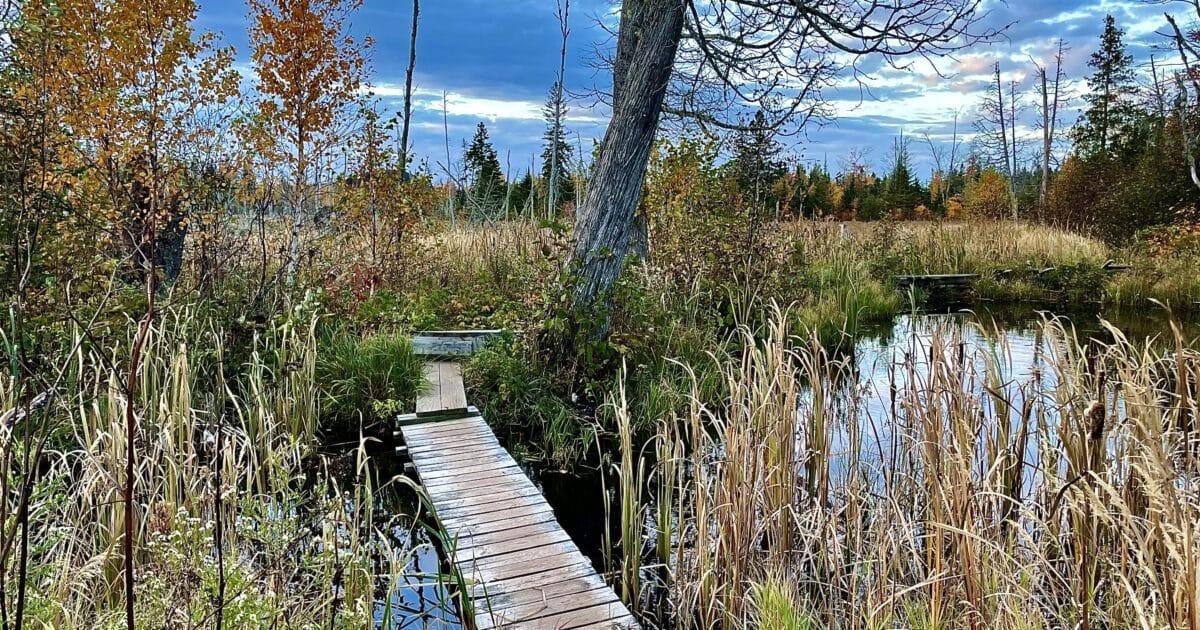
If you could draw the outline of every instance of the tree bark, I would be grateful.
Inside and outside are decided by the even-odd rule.
[[[571,258],[577,275],[574,293],[575,312],[586,312],[606,301],[619,275],[630,246],[637,206],[684,23],[683,5],[677,0],[625,0],[619,29],[617,59],[614,68],[614,109],[595,167],[595,174],[576,220],[574,245]],[[602,336],[607,333],[607,317],[603,317],[598,329],[585,332],[592,336]]]

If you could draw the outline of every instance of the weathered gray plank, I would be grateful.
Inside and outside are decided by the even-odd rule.
[[[423,412],[436,411],[441,409],[441,375],[439,366],[435,363],[427,363],[424,367],[424,374],[426,386],[423,392],[417,397],[416,404],[416,411],[419,413]]]
[[[548,515],[553,519],[553,511],[547,503],[541,505],[506,507],[501,509],[462,516],[439,514],[439,518],[448,528],[450,523],[460,527],[472,524],[481,525],[493,523],[503,523],[524,516],[536,517],[542,515]]]
[[[398,421],[400,437],[429,498],[435,515],[452,541],[452,563],[470,584],[478,628],[487,630],[503,628],[563,629],[574,628],[638,627],[623,605],[555,519],[552,509],[515,460],[501,446],[483,418],[473,415],[420,423],[421,417],[408,416]],[[439,363],[426,374],[436,385],[438,402],[425,401],[419,408],[467,408],[459,367],[450,363]]]
[[[507,628],[520,628],[524,630],[563,630],[588,627],[603,628],[619,627],[628,628],[633,621],[625,607],[618,601],[603,602],[597,601],[583,601],[579,599],[563,602],[552,608],[537,605],[531,606],[531,610],[510,609],[488,616],[489,623],[496,624],[490,627]]]
[[[439,363],[442,384],[441,395],[443,408],[447,409],[466,408],[466,398],[461,366],[457,363]]]

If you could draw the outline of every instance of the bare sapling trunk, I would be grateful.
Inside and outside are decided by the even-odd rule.
[[[557,3],[556,17],[558,18],[561,37],[560,60],[553,96],[553,124],[551,142],[551,152],[550,179],[547,185],[548,196],[547,203],[547,220],[552,220],[557,212],[560,172],[560,163],[559,146],[562,135],[563,119],[565,115],[564,98],[565,63],[569,33],[569,14],[570,4],[569,0],[565,0]]]
[[[626,33],[628,15],[623,15],[616,68],[614,72],[614,111],[595,165],[594,176],[576,220],[575,239],[571,259],[577,274],[573,300],[577,312],[585,312],[600,305],[618,277],[629,249],[638,202],[684,23],[683,6],[675,0],[646,0],[642,2],[625,2],[625,10],[639,13],[632,33]],[[601,337],[607,330],[580,331]]]
[[[406,71],[404,98],[404,110],[400,146],[400,165],[404,181],[408,181],[409,177],[408,166],[408,158],[410,127],[412,104],[412,85],[416,59],[416,46],[420,11],[419,0],[413,0],[412,27],[411,25],[409,62]]]
[[[286,262],[285,275],[288,287],[292,287],[294,283],[298,264],[305,198],[304,189],[306,182],[306,157],[303,140],[298,146],[298,159],[292,194],[292,223],[289,238],[288,258]]]
[[[1051,174],[1051,162],[1057,130],[1058,113],[1060,108],[1063,71],[1064,42],[1060,39],[1057,44],[1057,51],[1055,57],[1055,73],[1052,81],[1048,80],[1047,69],[1043,64],[1037,66],[1040,81],[1042,106],[1042,145],[1041,179],[1039,193],[1039,204],[1043,208],[1047,205]]]

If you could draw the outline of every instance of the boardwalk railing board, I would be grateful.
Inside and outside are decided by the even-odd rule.
[[[550,505],[499,441],[476,409],[465,405],[460,369],[435,362],[425,371],[431,385],[418,401],[418,412],[397,418],[397,434],[403,441],[412,471],[425,489],[434,516],[451,542],[451,562],[469,587],[475,627],[486,630],[508,628],[557,630],[575,628],[639,628],[637,622],[558,523]]]
[[[484,346],[490,338],[506,333],[499,328],[489,330],[460,330],[424,331],[414,334],[412,338],[413,347],[415,354],[425,356],[464,356],[472,354]]]
[[[980,278],[979,274],[931,274],[929,275],[902,275],[894,277],[895,283],[900,286],[957,286],[971,284]]]

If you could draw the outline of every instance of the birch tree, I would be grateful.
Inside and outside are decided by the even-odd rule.
[[[339,140],[338,124],[358,94],[366,79],[366,52],[372,44],[370,38],[359,42],[349,34],[349,19],[362,4],[362,0],[249,0],[252,20],[249,36],[258,97],[256,123],[252,128],[255,142],[266,158],[284,162],[290,172],[292,220],[284,272],[289,286],[295,281],[304,217],[321,155]]]

